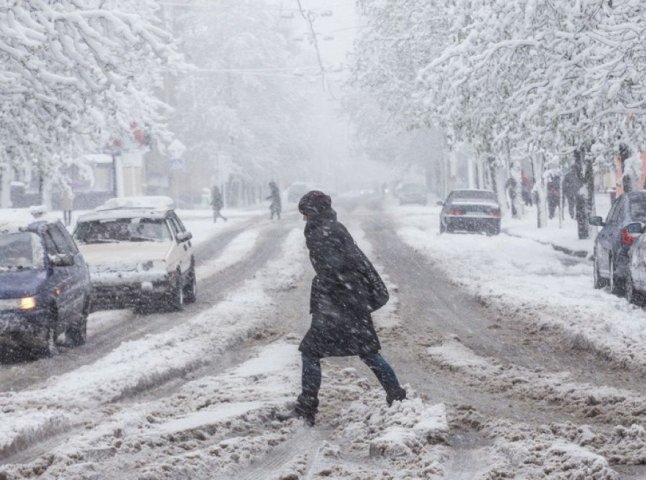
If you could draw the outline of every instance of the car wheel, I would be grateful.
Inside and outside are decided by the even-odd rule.
[[[50,308],[48,314],[48,322],[42,344],[35,353],[37,356],[42,357],[52,356],[57,354],[58,350],[56,342],[58,337],[58,312],[56,306],[52,305]]]
[[[181,275],[178,271],[174,276],[170,283],[169,291],[167,295],[168,298],[167,303],[168,307],[173,310],[181,310],[184,303],[184,290],[181,279]]]
[[[80,346],[85,344],[87,336],[87,321],[90,310],[90,306],[89,301],[86,301],[81,317],[75,325],[71,326],[66,330],[65,334],[67,342],[72,346]]]
[[[447,222],[445,227],[445,231],[448,233],[453,233],[453,229],[454,230],[450,223]]]
[[[619,295],[622,294],[623,288],[621,281],[616,274],[616,269],[614,260],[611,256],[609,263],[610,269],[609,275],[610,289],[611,293]]]
[[[194,267],[192,267],[189,276],[189,282],[184,288],[184,303],[195,303],[197,296],[197,285],[195,271]]]
[[[595,257],[593,267],[593,285],[595,289],[599,289],[604,288],[607,284],[608,286],[608,281],[602,277],[601,276],[599,272],[599,267],[596,255]]]
[[[498,222],[492,222],[486,229],[486,233],[488,236],[492,236],[500,234],[500,223]]]
[[[632,304],[640,306],[643,304],[642,295],[635,289],[631,274],[628,274],[625,280],[625,296],[628,302]]]

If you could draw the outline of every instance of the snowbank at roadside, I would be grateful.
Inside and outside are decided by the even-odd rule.
[[[579,347],[593,349],[616,361],[646,370],[646,312],[605,291],[592,289],[592,267],[589,262],[573,260],[569,257],[535,241],[503,235],[492,237],[474,234],[438,234],[439,219],[436,209],[410,208],[390,208],[389,213],[398,223],[398,235],[409,245],[425,255],[445,272],[452,281],[464,287],[483,302],[499,309],[508,316],[517,318],[536,328],[545,326],[558,328],[570,343]]]
[[[537,221],[535,207],[526,207],[525,216],[521,219],[505,218],[504,223],[504,231],[511,235],[534,240],[547,245],[551,245],[568,250],[570,252],[580,252],[582,256],[589,256],[593,254],[594,241],[598,228],[590,226],[590,239],[578,240],[577,225],[576,220],[570,218],[566,207],[565,217],[561,224],[557,218],[549,219],[545,227],[540,229],[536,228]],[[596,208],[596,214],[605,218],[611,206],[609,195],[605,194],[597,194],[595,198]]]

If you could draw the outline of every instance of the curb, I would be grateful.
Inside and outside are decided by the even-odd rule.
[[[584,259],[591,258],[591,254],[586,250],[578,250],[567,247],[550,242],[543,241],[536,239],[512,233],[507,230],[503,230],[504,233],[512,237],[530,240],[543,245],[551,246],[555,250],[577,258],[582,258]]]

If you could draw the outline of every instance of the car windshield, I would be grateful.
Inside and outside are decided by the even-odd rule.
[[[450,199],[452,201],[477,200],[482,200],[497,201],[496,195],[492,192],[484,191],[458,191],[452,193]]]
[[[27,232],[17,232],[15,233],[0,233],[0,271],[31,269],[40,269],[44,267],[44,255],[41,243],[39,237],[35,233]]]
[[[82,244],[107,243],[147,241],[156,242],[163,242],[171,240],[171,235],[166,222],[162,219],[134,218],[99,220],[83,222],[79,223],[75,232],[75,239]]]

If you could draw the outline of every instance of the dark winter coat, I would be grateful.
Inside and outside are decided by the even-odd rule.
[[[574,170],[569,170],[565,175],[563,179],[563,192],[565,196],[569,199],[574,199],[578,193],[581,187],[581,182],[578,177]]]
[[[266,199],[271,201],[270,207],[270,211],[275,212],[280,212],[282,207],[281,202],[280,191],[276,185],[270,185],[270,195]]]
[[[306,242],[311,262],[316,274],[312,282],[310,302],[311,326],[300,345],[299,350],[319,357],[360,355],[380,350],[380,343],[371,318],[371,312],[387,301],[387,292],[374,268],[355,243],[348,231],[336,218],[336,214],[331,208],[317,215],[309,215],[305,230]],[[371,304],[375,297],[375,287],[384,289],[378,293],[384,300],[376,305]]]
[[[222,196],[218,187],[213,187],[211,191],[211,205],[213,209],[214,210],[218,211],[222,209],[223,207],[223,203]]]

